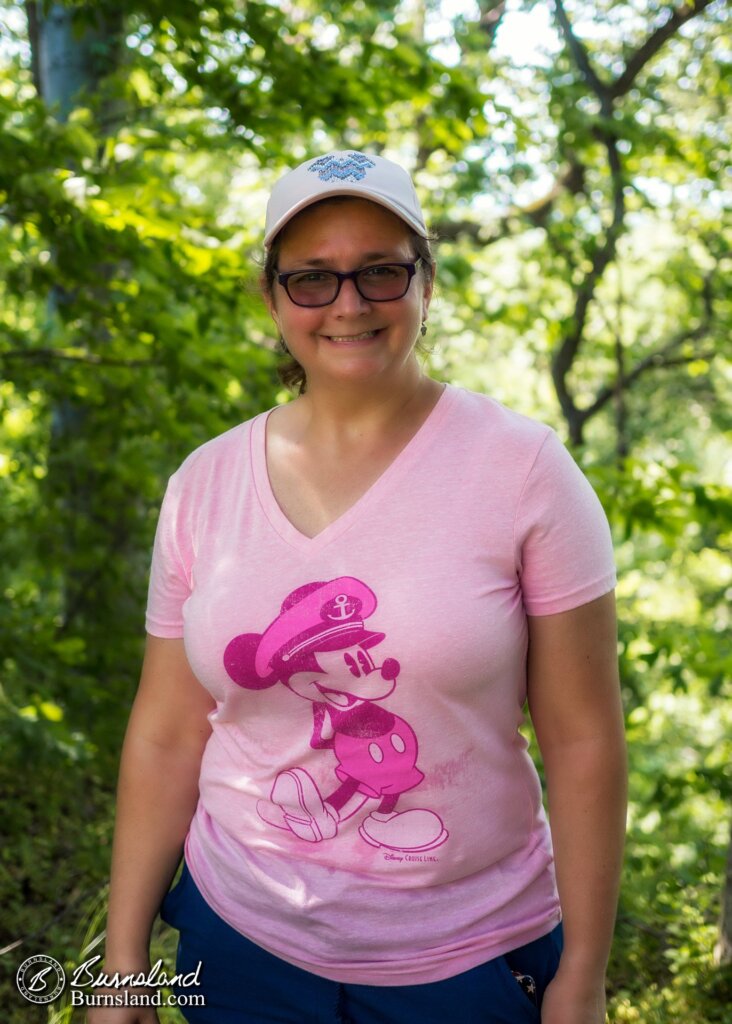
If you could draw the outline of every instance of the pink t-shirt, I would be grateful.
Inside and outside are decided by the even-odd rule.
[[[161,513],[152,563],[147,628],[156,637],[183,637],[191,667],[217,701],[201,771],[200,799],[186,843],[187,864],[206,901],[225,921],[265,949],[309,971],[337,981],[378,985],[417,984],[449,977],[550,932],[560,918],[549,835],[538,778],[519,730],[526,691],[527,615],[553,615],[590,601],[613,589],[615,578],[608,523],[591,487],[552,430],[484,396],[448,385],[418,433],[355,505],[314,538],[306,538],[285,518],[271,491],[265,460],[266,412],[199,447],[171,478]]]

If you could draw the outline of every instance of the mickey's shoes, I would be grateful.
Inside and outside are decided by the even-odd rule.
[[[427,809],[418,808],[397,812],[385,813],[373,812],[366,817],[359,828],[359,833],[366,842],[373,846],[408,852],[426,851],[435,848],[446,841],[449,834],[438,815]]]
[[[317,842],[334,837],[337,833],[338,818],[335,810],[324,802],[315,782],[305,770],[300,768],[292,768],[278,774],[271,792],[271,803],[258,800],[257,811],[264,820],[280,828],[288,829],[300,838],[309,842]]]

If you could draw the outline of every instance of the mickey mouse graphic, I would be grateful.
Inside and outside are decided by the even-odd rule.
[[[312,749],[332,750],[336,760],[335,774],[339,784],[324,798],[310,774],[297,765],[277,773],[268,801],[258,800],[257,811],[264,821],[312,843],[336,837],[340,824],[357,813],[368,799],[379,799],[378,807],[365,816],[358,829],[361,838],[371,846],[406,852],[428,851],[442,845],[449,836],[439,815],[423,807],[395,810],[401,794],[418,787],[425,775],[417,768],[418,743],[415,733],[405,720],[389,712],[379,704],[393,692],[401,669],[397,659],[387,658],[378,665],[370,652],[386,638],[384,633],[367,630],[363,622],[377,609],[376,596],[368,586],[356,578],[345,576],[326,582],[311,582],[291,592],[282,603],[280,613],[262,634],[245,633],[233,638],[225,650],[224,665],[231,679],[245,689],[262,690],[281,682],[297,696],[313,703]]]

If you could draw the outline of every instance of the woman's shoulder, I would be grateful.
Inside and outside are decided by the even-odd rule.
[[[459,413],[463,430],[467,431],[477,442],[489,442],[492,449],[498,446],[525,452],[532,450],[537,451],[554,432],[546,423],[510,408],[492,396],[455,385],[450,386],[458,392],[456,405]]]
[[[266,417],[268,409],[240,423],[203,443],[189,453],[172,476],[179,485],[189,480],[198,480],[222,473],[230,473],[238,466],[242,466],[248,461],[245,456],[248,452],[250,434],[255,424],[261,417]]]

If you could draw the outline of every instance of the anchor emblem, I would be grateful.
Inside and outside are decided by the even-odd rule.
[[[361,601],[356,598],[351,598],[346,594],[339,594],[325,604],[322,609],[321,616],[331,621],[344,622],[352,618],[358,614],[361,608]]]

